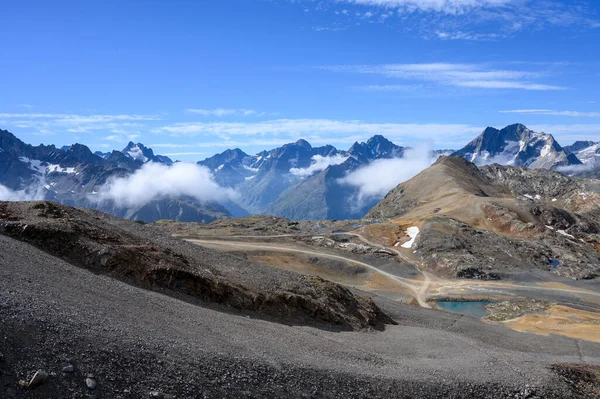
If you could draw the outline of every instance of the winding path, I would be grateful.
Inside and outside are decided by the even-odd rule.
[[[399,277],[370,264],[347,257],[323,252],[277,245],[276,244],[232,241],[237,238],[248,239],[260,239],[294,237],[306,237],[312,235],[302,234],[285,234],[265,236],[210,236],[214,239],[205,239],[181,237],[191,242],[201,245],[213,245],[283,252],[292,252],[345,261],[359,265],[388,278],[411,290],[420,306],[426,308],[432,308],[427,301],[428,294],[432,286],[441,289],[459,288],[492,290],[497,289],[519,289],[539,291],[552,291],[593,296],[600,298],[600,293],[581,289],[526,285],[504,282],[495,282],[444,279],[438,277],[432,278],[431,274],[425,271],[407,256],[396,249],[372,242],[360,234],[353,232],[342,232],[335,235],[346,235],[356,237],[366,244],[395,253],[399,259],[416,267],[424,278],[419,280]]]

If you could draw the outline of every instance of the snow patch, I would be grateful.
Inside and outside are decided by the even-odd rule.
[[[256,173],[260,170],[257,168],[253,168],[246,165],[243,165],[243,168],[246,170],[253,172],[254,173]]]
[[[572,238],[574,239],[575,237],[574,236],[569,234],[564,230],[557,230],[557,233],[567,237]]]
[[[134,145],[136,146],[131,147],[127,153],[132,159],[144,162],[144,163],[148,161],[148,158],[144,155],[142,150],[140,149],[138,145]]]
[[[49,164],[47,168],[48,173],[56,172],[57,173],[66,173],[70,174],[75,173],[77,174],[76,169],[72,167],[68,167],[64,168],[59,165],[51,164]]]
[[[43,161],[37,160],[32,160],[26,157],[18,157],[21,162],[29,164],[29,169],[41,174],[45,174],[45,168],[41,165]]]
[[[413,227],[409,227],[406,231],[407,234],[410,238],[411,239],[400,246],[403,248],[411,248],[414,243],[416,239],[416,238],[420,232],[419,228],[415,226],[411,226]]]

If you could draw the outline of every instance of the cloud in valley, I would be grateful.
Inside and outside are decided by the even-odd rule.
[[[176,198],[184,196],[192,197],[201,202],[221,201],[237,197],[235,191],[218,185],[213,179],[209,169],[205,167],[190,163],[177,163],[171,166],[151,162],[143,165],[140,169],[128,176],[110,180],[98,190],[98,193],[89,199],[99,202],[112,200],[118,204],[130,207],[135,206],[142,206],[151,201],[167,198]]]
[[[326,156],[316,155],[312,157],[313,162],[309,167],[305,168],[291,168],[290,173],[296,176],[303,177],[307,177],[317,172],[319,172],[325,169],[331,165],[337,165],[342,163],[348,159],[348,156],[339,154],[331,156]]]
[[[23,190],[13,190],[5,186],[0,184],[0,201],[24,201],[41,200],[45,198],[45,190],[42,184],[36,184],[29,187]]]
[[[377,160],[369,164],[350,173],[339,181],[340,183],[352,186],[358,188],[358,195],[357,199],[359,203],[365,200],[385,196],[388,192],[399,184],[413,177],[434,163],[438,156],[433,156],[428,147],[423,146],[405,151],[403,158],[383,159]]]

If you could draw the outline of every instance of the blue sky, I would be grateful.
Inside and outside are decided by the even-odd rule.
[[[0,126],[29,143],[86,144],[94,150],[121,149],[130,139],[153,147],[156,152],[184,160],[199,160],[228,148],[239,147],[251,153],[305,137],[316,146],[327,143],[346,148],[379,132],[402,146],[425,141],[438,148],[460,147],[487,126],[501,127],[518,121],[553,134],[565,145],[579,139],[600,139],[600,5],[594,1],[514,0],[339,0],[335,1],[289,0],[144,1],[5,1],[0,12]]]

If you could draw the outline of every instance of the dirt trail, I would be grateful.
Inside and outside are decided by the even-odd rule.
[[[310,255],[330,258],[358,264],[397,282],[413,291],[417,300],[422,307],[432,308],[426,301],[426,297],[423,296],[423,290],[421,281],[407,279],[393,275],[367,263],[348,258],[343,256],[295,248],[272,245],[262,243],[260,244],[245,242],[237,242],[227,241],[209,240],[191,239],[188,241],[198,244],[217,245],[246,248],[275,251],[301,253]]]
[[[337,233],[340,235],[347,235],[354,236],[358,238],[365,243],[369,245],[394,252],[400,259],[414,266],[422,275],[423,279],[420,283],[420,287],[416,295],[416,299],[422,307],[424,302],[428,306],[423,306],[430,308],[426,301],[429,290],[431,283],[431,278],[429,273],[425,272],[422,268],[409,258],[398,250],[392,247],[388,247],[373,242],[367,239],[359,233],[350,232],[346,233]]]
[[[335,235],[344,235],[355,236],[366,244],[393,252],[403,261],[416,267],[422,275],[422,279],[409,279],[400,277],[384,271],[373,265],[344,256],[327,253],[323,251],[301,249],[288,246],[280,246],[268,243],[230,241],[236,238],[253,239],[294,237],[305,237],[307,234],[286,234],[267,236],[234,236],[212,237],[210,238],[222,238],[210,240],[188,238],[188,240],[199,245],[212,245],[275,251],[301,253],[310,255],[330,258],[344,261],[360,265],[387,278],[397,282],[411,290],[420,306],[427,308],[432,308],[427,301],[429,292],[435,289],[438,293],[449,292],[453,289],[459,289],[479,291],[510,290],[520,289],[538,291],[550,291],[580,295],[585,295],[600,298],[600,293],[582,289],[553,286],[539,286],[493,281],[451,280],[432,275],[424,270],[408,257],[396,249],[372,242],[360,234],[352,232],[343,232]]]

